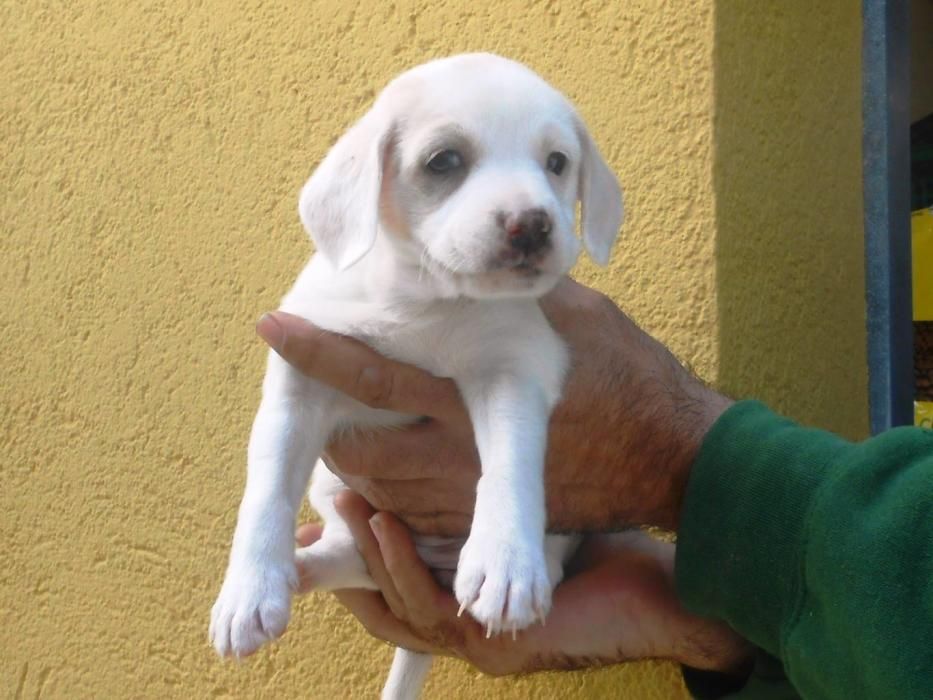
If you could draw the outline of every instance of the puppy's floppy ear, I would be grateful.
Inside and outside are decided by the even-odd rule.
[[[606,265],[609,261],[612,247],[623,221],[623,207],[622,192],[615,176],[603,158],[584,125],[580,122],[577,129],[581,141],[583,156],[580,170],[579,195],[582,211],[582,236],[584,245],[591,258],[600,265]]]
[[[374,108],[350,129],[332,148],[302,189],[299,202],[299,216],[317,248],[339,271],[348,268],[364,256],[373,247],[379,222],[379,205],[386,154],[392,137],[392,125],[382,109]]]

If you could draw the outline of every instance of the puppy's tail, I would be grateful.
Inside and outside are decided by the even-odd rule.
[[[433,660],[431,655],[407,650],[400,647],[396,649],[393,661],[386,684],[381,695],[381,700],[418,700]]]

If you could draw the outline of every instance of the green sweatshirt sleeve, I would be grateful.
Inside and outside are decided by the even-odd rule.
[[[933,431],[902,427],[857,444],[823,431],[800,427],[753,401],[735,404],[718,420],[706,438],[690,475],[678,535],[676,581],[678,593],[687,607],[695,613],[724,620],[763,651],[779,660],[789,681],[803,698],[852,700],[933,698]],[[753,675],[746,687],[729,698],[766,697]]]

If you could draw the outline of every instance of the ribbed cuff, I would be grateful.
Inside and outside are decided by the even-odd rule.
[[[781,657],[781,628],[792,620],[801,591],[802,565],[806,542],[806,519],[810,504],[834,456],[850,444],[827,432],[800,427],[774,413],[758,402],[746,401],[735,404],[721,416],[706,437],[691,472],[681,514],[675,568],[677,592],[686,607],[696,614],[725,620],[745,638],[777,657]]]
[[[734,694],[740,690],[746,685],[749,675],[734,675],[696,669],[682,664],[681,669],[683,681],[688,691],[695,700],[718,700]]]
[[[800,696],[787,679],[782,665],[778,660],[758,649],[755,654],[754,664],[747,673],[735,675],[706,671],[702,671],[681,665],[682,676],[687,689],[695,700],[800,700]]]

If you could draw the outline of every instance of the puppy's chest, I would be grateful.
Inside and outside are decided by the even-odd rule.
[[[488,347],[488,336],[484,329],[474,329],[473,333],[446,320],[427,324],[416,321],[409,323],[396,324],[377,333],[367,333],[364,329],[353,335],[388,357],[417,366],[437,376],[456,378],[462,376],[470,367],[474,367],[484,359],[484,347]]]
[[[473,303],[441,305],[417,316],[369,328],[364,323],[353,334],[385,355],[420,367],[435,375],[469,381],[478,377],[504,374],[521,375],[539,382],[548,389],[559,383],[565,366],[563,345],[534,303]]]
[[[534,300],[506,300],[491,302],[452,300],[419,305],[381,304],[368,299],[338,298],[323,294],[309,294],[297,289],[283,304],[283,309],[302,315],[323,328],[356,338],[388,357],[417,366],[437,376],[454,378],[459,384],[481,377],[515,375],[539,383],[552,402],[558,398],[568,356],[563,343],[553,331]]]

